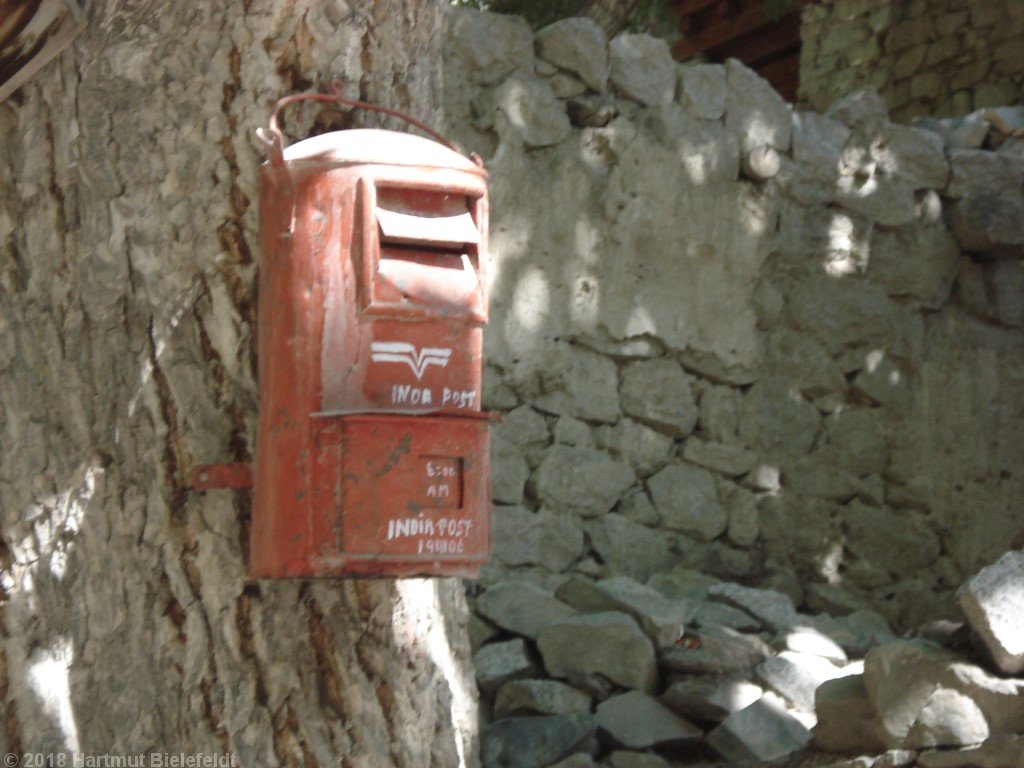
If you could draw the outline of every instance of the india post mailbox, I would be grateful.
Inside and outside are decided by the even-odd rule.
[[[261,169],[260,206],[261,258],[258,321],[260,409],[255,469],[250,573],[253,578],[400,575],[475,576],[490,552],[490,504],[488,422],[480,407],[482,327],[488,318],[485,271],[487,231],[486,173],[478,163],[431,139],[392,131],[367,129],[331,132],[287,146],[271,146],[270,158]]]

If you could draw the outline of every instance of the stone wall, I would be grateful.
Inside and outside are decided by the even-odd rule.
[[[950,612],[952,590],[970,573],[998,557],[1020,529],[1024,482],[1024,333],[1022,246],[1024,159],[1020,140],[1009,140],[996,153],[954,136],[891,124],[877,94],[858,92],[826,115],[792,111],[771,88],[741,64],[677,66],[661,41],[623,34],[608,44],[594,24],[571,18],[537,34],[518,18],[460,10],[448,17],[445,96],[450,135],[485,157],[491,177],[491,321],[486,333],[485,405],[505,417],[493,431],[495,559],[483,574],[484,585],[512,577],[555,589],[571,574],[646,580],[679,566],[786,592],[801,610],[843,613],[870,606],[901,627]]]
[[[1019,0],[988,0],[979,3],[966,0],[818,0],[803,9],[800,100],[811,108],[822,110],[859,87],[871,85],[879,89],[897,122],[921,115],[944,116],[961,115],[979,108],[1018,103],[1024,90],[1024,3]]]

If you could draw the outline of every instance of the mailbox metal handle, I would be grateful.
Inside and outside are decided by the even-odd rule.
[[[331,82],[329,93],[307,92],[284,97],[278,100],[269,121],[269,131],[257,128],[257,135],[267,144],[271,163],[276,166],[284,166],[283,152],[286,146],[286,139],[279,125],[279,114],[284,107],[297,102],[310,101],[337,103],[355,108],[378,112],[403,120],[427,134],[435,140],[451,150],[459,152],[458,148],[433,128],[401,111],[349,98],[344,95],[345,84],[338,79]],[[482,167],[482,159],[474,152],[470,157],[478,165]]]

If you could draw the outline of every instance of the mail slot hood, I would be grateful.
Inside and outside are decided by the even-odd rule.
[[[288,146],[284,151],[284,159],[288,162],[309,161],[319,163],[344,165],[377,163],[391,165],[431,167],[469,171],[482,175],[483,170],[470,159],[432,140],[416,135],[376,129],[355,129],[327,133],[312,137]]]

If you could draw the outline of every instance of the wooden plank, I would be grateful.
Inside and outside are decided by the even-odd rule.
[[[703,10],[721,1],[722,0],[679,0],[673,4],[673,8],[678,15],[685,17]]]
[[[720,45],[705,51],[711,58],[721,61],[733,56],[752,68],[756,68],[759,63],[772,59],[800,46],[800,23],[799,14],[791,14],[774,22],[766,24],[752,31],[726,41]]]
[[[799,81],[799,50],[762,65],[756,69],[757,73],[770,83],[786,100],[791,102],[795,101],[797,88]]]
[[[677,42],[672,49],[673,54],[677,60],[686,60],[696,54],[722,44],[734,38],[751,31],[769,22],[764,13],[762,2],[755,2],[746,6],[738,13],[719,23],[710,26],[696,34]]]

